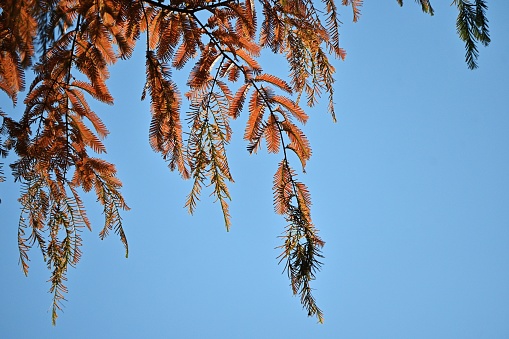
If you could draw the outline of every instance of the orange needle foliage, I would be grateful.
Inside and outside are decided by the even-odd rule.
[[[150,97],[152,119],[149,132],[149,144],[185,179],[192,179],[193,185],[185,204],[191,213],[195,210],[203,186],[210,186],[222,209],[226,228],[231,226],[228,202],[230,198],[227,182],[233,182],[226,151],[232,132],[229,122],[248,110],[244,135],[251,153],[261,148],[264,139],[268,152],[283,154],[274,177],[274,211],[284,216],[287,222],[280,258],[285,264],[294,294],[298,294],[309,315],[323,321],[322,312],[315,302],[310,284],[320,266],[321,250],[324,244],[311,220],[311,200],[309,192],[289,164],[290,152],[300,160],[303,171],[312,154],[309,141],[298,125],[307,123],[308,116],[298,102],[304,94],[307,106],[313,106],[322,92],[328,94],[328,110],[335,121],[333,100],[334,68],[329,61],[329,55],[344,60],[346,53],[340,46],[338,12],[335,0],[321,0],[319,9],[311,0],[225,0],[0,0],[0,88],[16,105],[18,93],[25,90],[25,72],[28,68],[36,75],[27,92],[24,113],[18,121],[0,111],[3,121],[0,131],[0,154],[5,157],[11,149],[18,158],[10,165],[15,180],[22,184],[20,202],[22,206],[18,232],[20,261],[24,274],[28,273],[28,251],[37,243],[51,273],[51,291],[53,295],[52,319],[55,324],[66,291],[66,271],[80,260],[81,232],[84,227],[91,228],[80,193],[94,191],[105,215],[105,223],[99,234],[102,239],[111,231],[118,233],[128,255],[128,245],[120,212],[129,209],[122,196],[114,165],[89,154],[106,152],[102,139],[109,133],[106,127],[88,103],[89,97],[107,104],[114,104],[105,81],[109,78],[108,67],[121,59],[129,59],[138,41],[144,41],[146,53],[146,81],[141,98]],[[458,32],[467,45],[467,61],[472,69],[478,54],[474,42],[489,43],[484,1],[454,0],[459,9]],[[275,75],[265,73],[257,60],[263,48],[285,56],[289,66],[288,83]],[[194,62],[188,81],[185,96],[191,103],[185,117],[190,131],[183,134],[182,97],[170,71],[182,69],[188,62]],[[354,22],[358,20],[363,0],[342,0],[341,5],[352,6]],[[434,13],[428,0],[418,0],[424,12]],[[0,182],[4,179],[0,166]]]

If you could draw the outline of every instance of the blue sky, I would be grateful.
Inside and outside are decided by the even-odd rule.
[[[143,48],[139,48],[133,59],[114,66],[108,83],[116,101],[114,106],[93,105],[112,132],[105,142],[108,149],[106,159],[115,163],[124,186],[123,193],[132,210],[124,214],[124,225],[130,245],[130,258],[125,260],[122,245],[114,234],[102,242],[98,237],[103,218],[93,196],[85,198],[89,216],[95,227],[93,232],[84,232],[83,257],[77,268],[69,271],[67,302],[56,327],[51,326],[49,274],[37,249],[32,249],[29,277],[23,275],[17,261],[18,186],[10,179],[0,185],[0,270],[2,274],[0,294],[0,338],[486,338],[509,338],[509,85],[508,2],[488,1],[492,45],[480,49],[479,70],[469,71],[464,61],[464,48],[455,31],[455,8],[434,0],[435,17],[424,15],[412,0],[400,9],[395,1],[365,1],[360,22],[353,25],[349,8],[343,8],[342,45],[349,53],[345,62],[337,62],[335,103],[339,122],[333,125],[324,105],[308,110],[311,117],[304,129],[312,143],[313,153],[306,172],[298,177],[309,186],[313,200],[313,219],[326,243],[324,265],[314,284],[316,297],[326,316],[323,326],[305,315],[277,261],[279,238],[286,222],[272,211],[272,179],[281,155],[248,155],[242,138],[246,112],[233,124],[234,136],[228,151],[235,184],[231,185],[232,231],[226,233],[219,207],[205,191],[195,216],[189,216],[183,205],[192,182],[182,182],[148,145],[149,102],[140,102],[144,73]],[[276,59],[265,62],[265,69],[284,69],[285,65]],[[2,109],[9,109],[4,95]],[[186,73],[176,78],[185,81]]]

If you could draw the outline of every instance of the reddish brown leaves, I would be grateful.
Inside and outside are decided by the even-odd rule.
[[[52,317],[55,322],[67,289],[65,285],[67,268],[77,264],[81,256],[81,228],[91,228],[78,188],[86,192],[94,189],[99,203],[103,208],[105,219],[104,229],[100,232],[101,239],[113,228],[127,249],[127,241],[121,224],[120,211],[128,209],[120,192],[121,183],[112,164],[89,156],[87,152],[103,153],[107,151],[101,140],[108,134],[108,130],[96,113],[92,111],[87,101],[87,96],[108,104],[113,104],[113,99],[106,86],[106,81],[109,76],[108,66],[116,61],[114,41],[118,43],[121,54],[129,53],[130,47],[123,36],[123,24],[117,21],[121,7],[118,1],[95,2],[91,1],[76,3],[62,1],[57,4],[39,1],[3,1],[0,28],[1,46],[9,48],[9,53],[0,52],[0,86],[15,102],[15,94],[22,89],[24,80],[22,68],[28,66],[33,53],[32,41],[38,31],[42,48],[38,63],[32,67],[36,75],[25,100],[26,109],[20,121],[4,120],[4,131],[8,136],[6,144],[13,147],[19,158],[12,165],[14,177],[23,183],[23,191],[19,200],[22,206],[18,235],[21,265],[26,275],[28,271],[28,251],[35,242],[40,248],[52,273],[50,291],[53,295]],[[73,74],[77,71],[81,72],[83,80],[76,80]],[[52,34],[60,30],[57,25],[66,30],[59,35]],[[18,47],[8,47],[11,42],[16,43]],[[1,72],[10,72],[8,77]],[[3,39],[10,36],[13,40]]]
[[[296,156],[304,169],[311,155],[311,147],[299,124],[305,124],[309,118],[299,103],[303,92],[308,106],[313,106],[322,92],[329,93],[329,112],[334,116],[332,97],[334,69],[328,59],[328,52],[344,59],[344,52],[339,46],[339,20],[334,0],[323,0],[323,13],[311,1],[262,0],[261,29],[258,34],[256,6],[253,1],[219,1],[197,0],[164,2],[111,0],[91,1],[68,1],[0,0],[0,88],[16,103],[17,94],[24,89],[24,71],[37,55],[33,69],[35,76],[25,99],[26,110],[20,120],[15,121],[3,112],[1,155],[13,148],[19,158],[12,165],[14,177],[24,184],[20,200],[22,208],[18,237],[21,265],[26,274],[28,267],[28,251],[35,242],[39,245],[51,271],[54,322],[66,291],[66,270],[77,263],[81,254],[80,229],[91,227],[80,196],[81,192],[94,192],[105,216],[104,225],[98,236],[102,239],[113,229],[129,251],[119,212],[128,208],[120,192],[121,184],[113,164],[89,155],[106,153],[103,140],[109,132],[97,113],[92,110],[88,102],[91,98],[110,105],[114,100],[108,89],[109,67],[118,60],[130,57],[140,36],[146,38],[146,83],[141,98],[150,97],[151,122],[149,129],[149,143],[168,163],[170,170],[177,170],[184,179],[192,178],[193,184],[185,204],[191,213],[195,210],[203,187],[209,188],[221,207],[226,228],[230,228],[231,223],[228,203],[231,199],[227,183],[233,182],[226,151],[232,133],[229,122],[247,111],[244,135],[249,152],[256,152],[265,142],[268,153],[281,153],[283,158],[274,179],[274,205],[277,212],[284,215],[289,224],[284,254],[294,293],[298,293],[309,314],[321,317],[321,312],[315,305],[309,285],[318,264],[320,242],[310,218],[310,196],[306,186],[296,180],[296,173],[288,167],[290,157]],[[286,57],[290,70],[287,77],[264,73],[258,59],[264,47]],[[182,123],[182,97],[170,71],[187,69],[189,62],[193,63],[184,93],[189,102],[187,113],[188,133]],[[342,3],[353,7],[355,21],[362,1],[346,1]],[[37,34],[40,51],[36,55],[33,41]]]
[[[357,22],[360,17],[361,13],[360,12],[360,8],[363,4],[363,0],[342,0],[342,4],[345,6],[349,6],[349,4],[352,8],[353,14],[353,21],[356,22]]]
[[[291,200],[294,195],[293,178],[295,176],[295,172],[288,166],[286,161],[282,160],[279,164],[276,172],[274,176],[273,184],[274,202],[274,208],[276,213],[284,215],[288,213]]]
[[[249,112],[250,112],[244,136],[245,139],[252,142],[260,138],[260,137],[263,132],[263,127],[262,123],[263,117],[266,107],[265,103],[263,99],[263,94],[258,91],[254,91],[251,97],[249,104]]]
[[[146,89],[148,89],[151,99],[151,104],[152,118],[149,135],[152,148],[156,151],[161,152],[164,158],[169,161],[169,166],[171,170],[178,169],[183,178],[189,178],[189,175],[182,149],[182,127],[180,121],[180,97],[176,86],[170,79],[168,66],[160,63],[152,52],[147,52],[147,76]]]

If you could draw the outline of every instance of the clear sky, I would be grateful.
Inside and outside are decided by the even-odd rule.
[[[132,60],[114,66],[109,84],[116,101],[115,106],[93,105],[112,132],[105,142],[108,149],[106,159],[115,163],[124,186],[123,193],[132,210],[124,214],[124,225],[130,245],[130,258],[125,260],[122,245],[114,233],[102,242],[97,235],[102,226],[102,214],[92,195],[86,197],[87,209],[95,229],[84,233],[83,257],[77,268],[69,271],[67,302],[55,328],[51,325],[49,275],[38,249],[32,249],[29,277],[24,277],[18,264],[17,237],[19,187],[11,179],[0,185],[0,301],[0,338],[483,338],[509,338],[509,40],[508,1],[488,1],[492,42],[489,48],[480,48],[479,70],[469,71],[464,61],[464,46],[455,33],[456,10],[448,5],[452,1],[433,1],[435,17],[424,15],[412,0],[400,9],[395,1],[365,1],[360,22],[352,24],[350,8],[340,8],[344,23],[341,42],[348,54],[346,61],[337,63],[336,105],[339,123],[333,124],[323,105],[308,111],[312,118],[304,128],[312,144],[313,154],[305,175],[298,176],[309,186],[313,199],[312,216],[326,243],[324,265],[314,284],[316,297],[325,314],[325,324],[319,325],[302,310],[298,298],[292,296],[287,277],[276,258],[285,221],[272,210],[272,178],[281,155],[248,155],[242,138],[246,112],[234,124],[234,138],[228,150],[235,184],[231,185],[233,229],[226,233],[219,207],[205,191],[195,216],[189,216],[183,206],[192,182],[182,182],[177,173],[170,173],[159,155],[152,152],[148,143],[149,102],[140,102],[144,73],[143,45]],[[266,69],[284,69],[284,63],[268,61]],[[3,95],[1,108],[10,109]],[[186,73],[176,78],[185,81]]]

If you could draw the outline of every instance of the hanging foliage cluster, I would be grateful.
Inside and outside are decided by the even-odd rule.
[[[320,267],[321,249],[324,244],[312,222],[310,193],[289,163],[292,157],[298,161],[303,172],[312,154],[310,144],[301,127],[309,118],[300,105],[314,106],[322,93],[328,96],[328,111],[335,121],[333,100],[335,71],[328,57],[344,59],[346,55],[339,42],[340,23],[336,0],[283,0],[158,0],[0,0],[0,88],[16,106],[18,94],[25,90],[25,72],[30,69],[35,75],[24,100],[25,111],[19,120],[1,110],[0,153],[4,158],[11,150],[17,159],[10,165],[14,179],[22,184],[19,201],[22,207],[18,231],[20,263],[26,275],[29,268],[28,252],[34,246],[38,246],[51,273],[52,317],[55,322],[66,292],[66,271],[80,261],[81,231],[91,227],[80,193],[94,191],[106,219],[99,234],[102,239],[111,231],[118,234],[128,255],[128,245],[120,212],[129,209],[120,192],[121,184],[114,165],[97,156],[106,151],[102,141],[108,134],[107,128],[88,103],[90,98],[112,105],[114,99],[108,89],[109,67],[120,59],[129,59],[138,41],[144,42],[146,53],[146,81],[141,98],[149,97],[151,103],[150,144],[182,178],[192,180],[192,188],[184,204],[192,214],[195,209],[203,187],[210,187],[223,212],[226,229],[231,227],[228,183],[233,182],[225,148],[232,136],[231,121],[246,113],[245,137],[249,153],[256,153],[264,144],[268,152],[283,155],[273,179],[274,206],[276,213],[283,215],[287,223],[282,239],[280,260],[284,262],[294,294],[299,295],[303,306],[310,315],[323,322],[322,312],[315,302],[310,285]],[[457,26],[460,37],[466,44],[468,67],[475,68],[478,55],[477,42],[487,45],[489,40],[485,1],[453,0],[459,11]],[[263,49],[285,56],[289,66],[288,82],[273,74],[266,73],[257,60]],[[172,71],[182,70],[189,62],[194,63],[183,95],[172,78]],[[352,7],[354,22],[359,19],[363,0],[340,0],[338,4]],[[429,0],[418,0],[423,11],[432,15],[433,11]],[[0,167],[0,182],[5,180],[4,168]],[[182,109],[184,96],[190,104]]]

